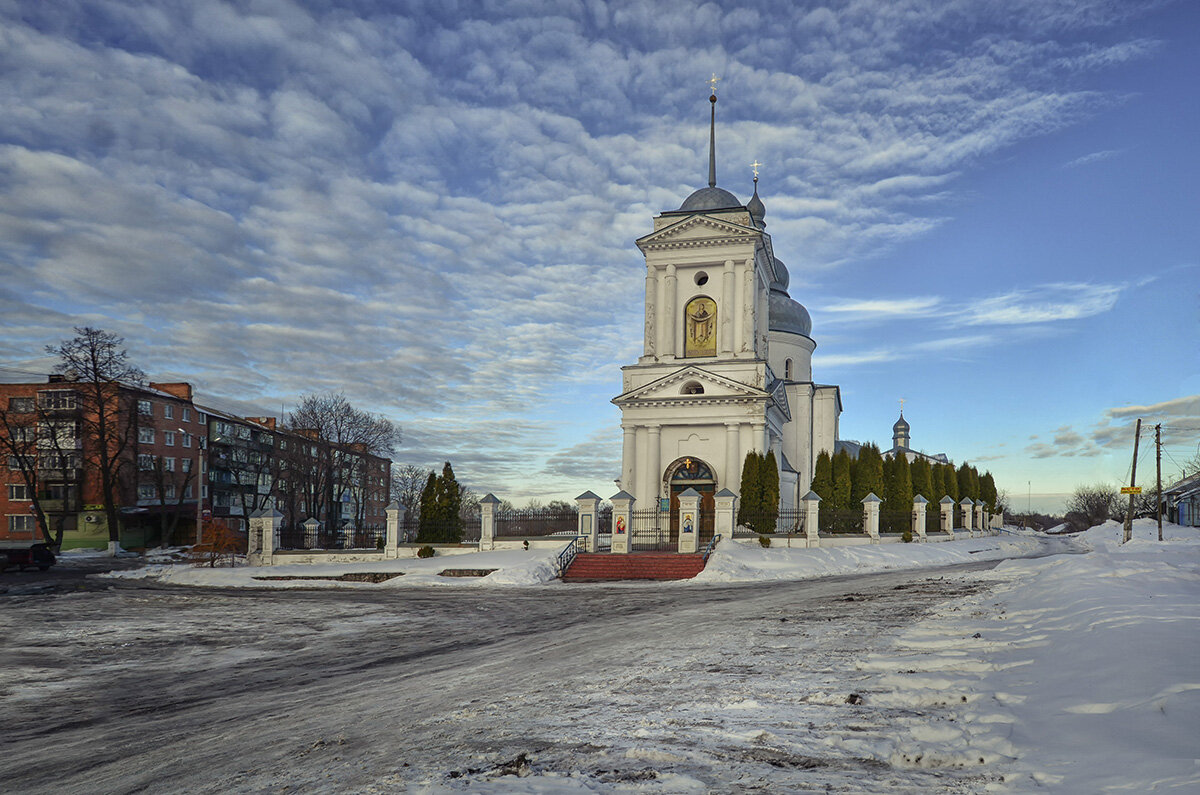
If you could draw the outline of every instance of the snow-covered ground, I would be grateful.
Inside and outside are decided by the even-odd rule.
[[[947,601],[937,612],[900,634],[891,648],[861,660],[858,669],[876,674],[865,686],[867,705],[913,710],[896,721],[893,744],[859,750],[901,767],[978,766],[1003,771],[1004,789],[1019,792],[1037,790],[1078,793],[1170,791],[1200,793],[1200,536],[1195,529],[1165,525],[1165,542],[1158,543],[1155,521],[1137,520],[1132,541],[1122,545],[1122,526],[1112,521],[1075,537],[1090,550],[1086,554],[1004,562],[984,577],[997,585],[967,599]]]
[[[1121,546],[1119,524],[1066,537],[1002,536],[935,544],[791,550],[724,543],[701,579],[679,583],[485,588],[491,578],[452,581],[435,574],[446,566],[490,568],[468,556],[397,563],[409,573],[385,583],[296,592],[234,590],[255,574],[313,573],[304,567],[225,570],[221,589],[116,589],[94,593],[8,597],[0,610],[0,724],[6,726],[0,785],[20,791],[564,793],[587,792],[1200,792],[1200,533],[1170,525],[1160,545],[1152,523],[1137,522],[1135,541]],[[487,558],[509,576],[544,584],[548,553]],[[185,568],[171,567],[145,576],[170,584]],[[460,588],[412,588],[422,578]]]

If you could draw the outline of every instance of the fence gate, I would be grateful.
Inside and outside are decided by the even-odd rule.
[[[656,509],[633,511],[631,515],[630,540],[630,551],[673,551],[677,545],[677,539],[672,537],[669,519]]]

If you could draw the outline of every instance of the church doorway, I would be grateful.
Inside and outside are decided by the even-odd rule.
[[[678,542],[679,528],[679,494],[691,487],[700,494],[698,522],[698,543],[702,549],[712,539],[715,529],[715,496],[717,482],[712,469],[706,462],[694,457],[683,457],[672,463],[665,472],[667,490],[670,496],[669,508],[671,541]]]

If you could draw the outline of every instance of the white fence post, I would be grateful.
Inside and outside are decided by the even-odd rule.
[[[913,505],[912,524],[912,535],[922,542],[926,541],[926,528],[925,517],[928,500],[919,494],[914,497]]]
[[[489,492],[485,497],[480,500],[481,518],[481,533],[479,547],[480,551],[490,551],[495,549],[495,508],[501,501]]]
[[[870,538],[872,544],[879,544],[879,510],[882,500],[872,492],[862,499],[862,503],[864,507],[864,529]]]
[[[945,495],[939,502],[941,527],[941,530],[951,538],[954,538],[953,523],[953,512],[955,505],[954,500],[949,495]]]
[[[805,519],[804,523],[807,547],[812,548],[819,547],[819,504],[821,497],[811,490],[802,498],[805,509]]]
[[[720,535],[723,539],[731,542],[735,527],[736,505],[738,496],[728,488],[724,488],[714,496],[715,512],[715,520],[714,535]]]
[[[980,531],[980,535],[984,535],[987,530],[984,518],[984,503],[980,500],[976,500],[974,509],[975,517],[975,526]]]
[[[963,526],[969,533],[971,537],[974,537],[972,512],[973,508],[973,501],[965,496],[959,504],[961,509]]]
[[[678,549],[679,553],[694,553],[698,551],[699,510],[700,494],[694,489],[690,487],[679,494],[679,526]]]
[[[631,530],[631,518],[632,508],[635,498],[624,489],[609,499],[613,506],[611,552],[615,554],[628,554],[631,550],[630,536]]]
[[[393,500],[385,507],[386,521],[386,537],[384,557],[388,559],[397,559],[400,530],[406,508],[397,501]]]
[[[577,533],[585,538],[583,551],[592,552],[597,551],[598,541],[597,515],[600,497],[590,490],[576,498],[579,508]]]

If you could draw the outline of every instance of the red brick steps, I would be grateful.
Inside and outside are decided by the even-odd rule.
[[[562,577],[564,582],[591,582],[625,580],[669,580],[690,579],[704,569],[705,562],[701,554],[652,553],[612,554],[608,553],[579,553]]]

